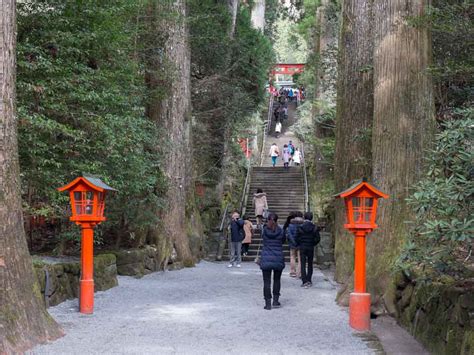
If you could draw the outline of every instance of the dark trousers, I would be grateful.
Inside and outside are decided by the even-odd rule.
[[[242,246],[242,254],[244,253],[248,253],[249,249],[250,243],[243,243]]]
[[[273,271],[273,296],[280,296],[280,291],[281,285],[280,278],[281,280],[282,270],[262,270],[263,276],[264,285],[263,290],[265,300],[266,299],[271,299],[272,297],[271,286],[271,277],[272,271]]]
[[[313,265],[314,249],[300,249],[301,263],[301,275],[302,281],[303,283],[310,282],[311,282],[313,271]]]

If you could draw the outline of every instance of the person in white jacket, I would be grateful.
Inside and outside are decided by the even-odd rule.
[[[282,124],[279,119],[276,123],[275,130],[275,137],[278,138],[281,133],[282,128]]]
[[[272,166],[275,167],[277,159],[280,154],[278,146],[277,147],[276,143],[273,143],[270,148],[270,150],[269,154],[272,160]]]
[[[295,148],[295,151],[292,159],[296,166],[299,166],[301,163],[302,157],[301,150],[300,152],[298,148]]]

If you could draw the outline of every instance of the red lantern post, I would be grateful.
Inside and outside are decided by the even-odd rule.
[[[346,217],[347,223],[343,226],[354,234],[355,239],[354,292],[350,294],[350,323],[351,327],[357,330],[370,330],[370,310],[371,298],[370,294],[366,292],[366,235],[378,227],[376,223],[376,211],[379,198],[386,198],[390,197],[369,184],[365,179],[357,182],[348,189],[336,196],[344,199],[346,210]]]
[[[81,313],[89,314],[93,314],[94,299],[93,260],[93,228],[98,224],[106,220],[104,216],[105,200],[106,191],[117,191],[96,178],[92,177],[79,177],[67,185],[58,189],[60,191],[69,191],[71,204],[72,214],[70,220],[81,226],[82,230],[81,247],[81,268],[79,306]]]

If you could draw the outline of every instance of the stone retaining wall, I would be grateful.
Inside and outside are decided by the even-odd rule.
[[[124,250],[110,251],[112,253],[116,256],[117,262],[117,270],[119,275],[133,276],[139,278],[143,276],[163,269],[163,265],[160,265],[158,261],[157,248],[150,246],[143,247],[145,248]],[[173,262],[176,257],[172,257],[169,261],[174,263],[167,266],[167,270],[180,268],[180,263]]]
[[[399,322],[418,340],[430,351],[436,354],[474,354],[474,279],[462,282],[436,283],[418,284],[400,272],[395,281],[394,303],[395,307],[394,312]]]
[[[320,242],[316,247],[315,253],[316,263],[320,268],[329,268],[334,262],[334,242],[332,233],[324,231],[320,232]]]
[[[113,251],[98,255],[94,257],[94,277],[95,291],[104,291],[118,285],[117,275],[133,276],[139,278],[147,274],[161,270],[163,269],[157,260],[157,248],[150,246],[146,246],[145,248]],[[54,306],[68,299],[78,298],[78,294],[80,273],[80,262],[79,258],[67,257],[68,258],[38,257],[34,257],[34,261],[35,271],[41,288],[41,292],[45,300],[46,306]],[[166,268],[168,270],[174,270],[183,268],[182,263],[178,262],[171,258]]]
[[[68,299],[77,298],[80,273],[80,261],[76,258],[60,259],[62,258],[47,258],[39,259],[35,258],[34,264],[37,277],[40,285],[41,291],[47,306],[54,306]],[[116,261],[115,255],[111,254],[104,254],[94,257],[94,275],[95,291],[104,291],[118,285]]]

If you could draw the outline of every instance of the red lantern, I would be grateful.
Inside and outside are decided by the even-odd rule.
[[[67,185],[58,189],[60,191],[69,191],[70,195],[72,215],[69,219],[77,224],[86,223],[91,223],[98,224],[106,220],[104,216],[105,196],[107,191],[116,191],[116,190],[107,185],[97,178],[93,177],[79,177]]]
[[[369,293],[366,293],[366,234],[377,228],[376,219],[376,211],[379,198],[388,198],[389,196],[380,191],[363,179],[336,196],[344,199],[346,210],[346,221],[345,228],[354,233],[355,237],[354,288],[354,292],[350,294],[350,324],[354,329],[364,331],[370,329],[370,311],[371,297]]]
[[[107,191],[117,191],[106,184],[99,179],[94,177],[85,176],[79,177],[67,185],[58,189],[60,191],[69,191],[70,195],[72,215],[69,219],[82,227],[81,248],[81,267],[80,290],[79,301],[81,313],[89,314],[93,313],[94,299],[93,260],[93,228],[98,224],[106,220],[104,216],[105,198]]]
[[[364,180],[357,182],[348,189],[336,196],[344,199],[346,210],[346,223],[344,227],[352,232],[362,230],[368,233],[377,228],[376,219],[376,212],[379,198],[388,198],[388,196],[374,187]]]

